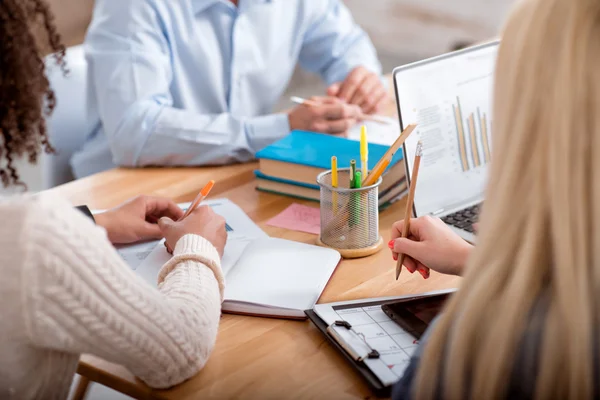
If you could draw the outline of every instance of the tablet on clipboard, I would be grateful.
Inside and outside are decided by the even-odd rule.
[[[383,304],[382,309],[387,316],[399,325],[406,331],[418,339],[420,339],[432,321],[439,313],[451,294],[441,294],[439,295],[415,299],[401,300],[394,303]]]
[[[341,302],[316,305],[313,310],[306,310],[306,314],[327,340],[351,365],[364,379],[373,393],[379,397],[386,397],[390,395],[392,387],[403,375],[410,362],[411,356],[418,346],[418,342],[421,325],[410,325],[410,332],[386,314],[382,309],[383,305],[402,303],[406,304],[422,318],[429,319],[428,315],[420,311],[432,312],[430,302],[423,311],[418,307],[417,303],[426,299],[442,296],[446,298],[457,289],[451,289],[414,295]],[[404,323],[411,320],[403,319]]]

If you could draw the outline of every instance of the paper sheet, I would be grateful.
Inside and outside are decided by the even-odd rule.
[[[390,122],[387,124],[383,124],[371,121],[364,121],[358,124],[357,124],[348,131],[348,138],[352,140],[360,141],[360,136],[361,128],[364,124],[367,128],[367,138],[369,143],[391,146],[401,133],[398,119],[394,118],[385,118]]]
[[[147,242],[139,243],[131,245],[119,246],[118,245],[117,250],[120,255],[126,262],[131,268],[134,272],[140,264],[145,260],[160,241],[149,241]]]
[[[211,206],[215,212],[226,219],[228,237],[221,263],[225,275],[235,264],[248,244],[257,238],[268,237],[240,208],[228,199],[216,199],[203,202],[203,205]],[[136,273],[153,286],[156,286],[158,273],[160,269],[171,257],[164,248],[164,240],[126,246],[117,249],[119,253]],[[185,210],[191,203],[184,203],[179,205]]]
[[[320,209],[318,208],[306,206],[294,203],[287,208],[281,213],[267,222],[268,226],[278,227],[303,232],[314,234],[320,234]]]

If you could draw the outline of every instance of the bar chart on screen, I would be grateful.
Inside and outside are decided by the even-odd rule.
[[[411,169],[417,142],[423,142],[423,167],[420,172],[419,187],[415,196],[417,215],[438,212],[464,200],[481,196],[487,179],[487,169],[492,157],[492,130],[493,122],[492,107],[493,81],[497,48],[493,46],[470,53],[463,53],[422,63],[396,73],[395,82],[403,125],[417,123],[417,130],[406,140],[406,153],[407,167]],[[444,193],[444,200],[440,198],[439,193]]]
[[[460,97],[457,96],[456,103],[452,105],[456,128],[456,134],[458,145],[458,153],[463,173],[472,168],[477,168],[489,163],[491,159],[490,146],[489,138],[491,133],[491,128],[487,112],[482,112],[479,106],[465,118],[461,106]]]

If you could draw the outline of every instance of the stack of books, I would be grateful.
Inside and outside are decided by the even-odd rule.
[[[331,158],[335,155],[338,161],[338,168],[350,167],[350,163],[360,152],[360,142],[344,138],[304,131],[293,131],[291,134],[258,152],[259,169],[255,171],[258,190],[307,200],[320,201],[319,187],[316,182],[319,174],[331,168]],[[407,192],[407,184],[402,151],[398,151],[382,177],[383,181],[379,189],[379,203],[380,209],[384,209],[402,197]],[[368,146],[369,158],[368,166],[370,171],[385,153],[390,146],[380,144],[370,143]]]

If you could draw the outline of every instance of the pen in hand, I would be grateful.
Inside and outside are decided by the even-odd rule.
[[[404,225],[402,235],[403,238],[408,238],[410,230],[410,219],[411,219],[415,193],[421,159],[423,150],[421,141],[419,141],[417,145],[411,177],[410,187],[406,207],[404,219]],[[404,260],[405,254],[402,253],[398,255],[398,260],[396,266],[396,280],[398,280]]]
[[[212,189],[216,181],[211,180],[202,188],[196,197],[180,219],[177,221],[182,221],[192,213],[208,195]],[[171,255],[173,253],[173,249],[171,249],[165,241],[164,244],[168,251]]]
[[[370,115],[361,113],[359,117],[362,120],[371,121],[376,122],[380,124],[389,124],[390,120],[385,117],[377,115]],[[317,107],[321,105],[317,102],[301,98],[296,96],[293,96],[289,99],[294,103],[311,107]]]

